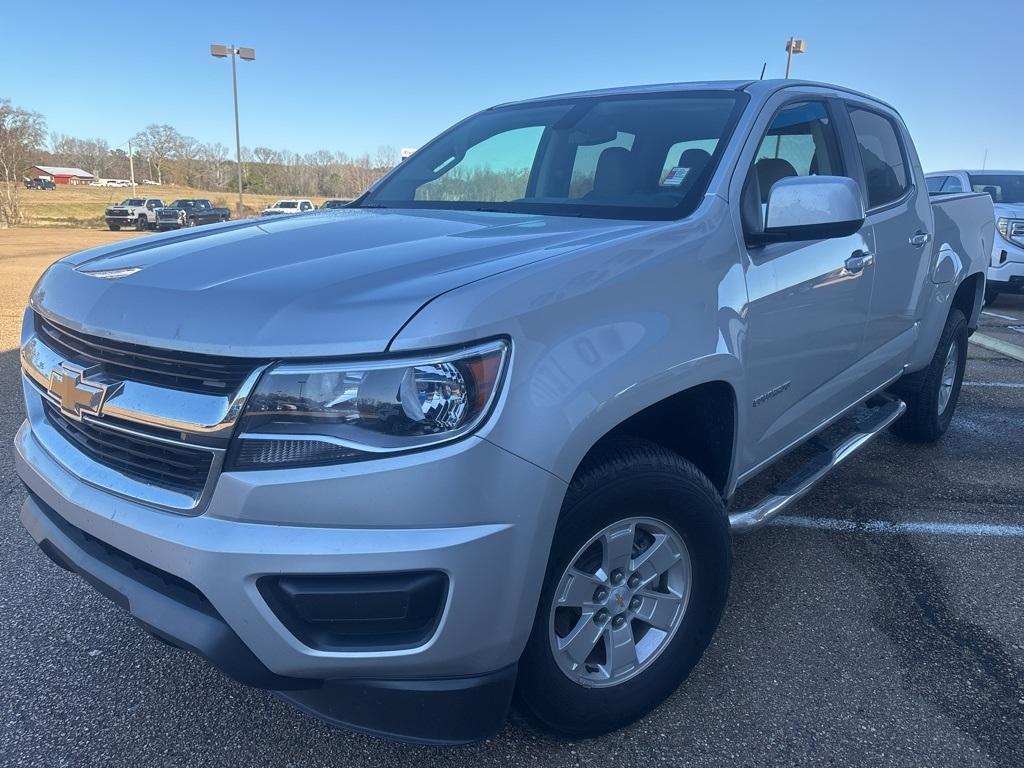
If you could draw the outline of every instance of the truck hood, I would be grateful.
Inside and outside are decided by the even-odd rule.
[[[1020,219],[1024,218],[1024,203],[994,203],[994,207],[997,217],[1014,218]]]
[[[157,347],[225,355],[268,357],[313,357],[379,353],[422,306],[440,294],[476,280],[618,237],[645,225],[637,222],[479,212],[344,209],[304,215],[234,222],[111,244],[69,256],[53,265],[36,286],[31,301],[34,308],[58,322],[87,333]]]

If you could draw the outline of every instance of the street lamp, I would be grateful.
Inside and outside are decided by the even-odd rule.
[[[231,57],[236,141],[236,163],[238,178],[238,214],[240,218],[243,214],[244,210],[242,184],[242,170],[240,148],[240,137],[237,86],[236,63],[236,56],[248,61],[255,61],[255,50],[251,48],[243,48],[212,44],[210,48],[211,56],[222,58]]]
[[[801,39],[796,39],[791,37],[786,43],[787,59],[785,78],[789,80],[792,60],[794,54],[801,54],[806,52],[806,43]]]

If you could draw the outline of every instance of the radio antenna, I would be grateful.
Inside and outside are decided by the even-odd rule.
[[[765,61],[762,67],[761,73],[759,79],[759,80],[763,80],[766,68],[767,62]]]

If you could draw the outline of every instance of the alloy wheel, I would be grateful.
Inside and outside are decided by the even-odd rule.
[[[607,526],[588,541],[571,560],[555,590],[549,621],[549,635],[551,650],[561,671],[576,683],[588,687],[609,687],[625,682],[649,667],[671,642],[680,625],[688,604],[692,577],[691,559],[683,538],[666,523],[647,517],[631,517]]]

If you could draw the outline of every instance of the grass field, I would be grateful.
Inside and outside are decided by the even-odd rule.
[[[105,208],[132,196],[131,188],[119,188],[80,186],[61,186],[53,190],[22,190],[23,209],[27,217],[26,226],[46,227],[105,228],[103,217]],[[157,197],[167,203],[179,198],[208,198],[215,206],[231,208],[232,218],[236,217],[237,194],[205,191],[185,187],[166,185],[158,186],[138,185],[137,196]],[[284,196],[246,194],[244,198],[248,214],[252,215]],[[314,203],[319,204],[322,199],[313,199]]]

